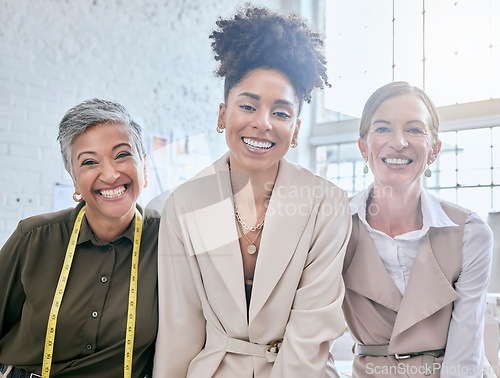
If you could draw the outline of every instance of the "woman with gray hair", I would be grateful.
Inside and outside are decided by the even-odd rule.
[[[120,104],[94,99],[81,103],[67,112],[60,123],[58,137],[65,166],[73,180],[75,191],[73,198],[78,204],[73,208],[32,217],[21,221],[0,252],[0,377],[61,377],[150,377],[157,326],[157,238],[159,222],[159,215],[137,205],[137,200],[143,188],[147,186],[145,155],[140,128]]]

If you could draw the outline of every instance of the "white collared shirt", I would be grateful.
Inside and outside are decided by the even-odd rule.
[[[459,296],[454,304],[443,365],[441,371],[441,377],[483,377],[480,370],[484,363],[484,348],[483,343],[484,315],[486,303],[486,292],[489,281],[491,265],[493,242],[493,234],[488,225],[476,213],[471,213],[466,221],[463,240],[463,258],[461,271],[455,286],[455,290]],[[358,193],[351,199],[350,208],[352,214],[357,214],[361,222],[367,230],[387,271],[403,296],[405,291],[421,240],[428,232],[430,228],[453,227],[458,227],[445,213],[437,199],[422,188],[421,201],[423,220],[423,227],[419,230],[412,231],[393,238],[382,232],[372,228],[366,221],[366,202],[372,186],[367,189]]]

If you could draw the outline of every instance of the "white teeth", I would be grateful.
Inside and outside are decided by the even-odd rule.
[[[115,189],[109,190],[100,190],[99,192],[103,197],[108,198],[115,198],[122,195],[126,190],[125,186],[121,186],[121,187]]]
[[[252,147],[257,148],[264,149],[268,149],[272,147],[273,143],[266,141],[258,141],[248,138],[243,138],[244,143]]]
[[[406,165],[410,163],[410,160],[408,159],[403,159],[397,158],[399,159],[393,158],[385,158],[384,161],[389,164],[398,165]]]

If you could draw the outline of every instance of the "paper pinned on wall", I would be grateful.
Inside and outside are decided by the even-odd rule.
[[[172,190],[213,162],[209,151],[208,144],[203,133],[193,135],[184,130],[174,129],[170,136],[156,134],[150,135],[150,148],[147,161],[148,175],[149,186],[142,192],[141,197],[142,204],[161,211],[165,200]]]

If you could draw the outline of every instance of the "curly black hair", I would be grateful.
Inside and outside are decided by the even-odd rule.
[[[276,69],[286,75],[293,85],[300,105],[303,101],[310,102],[312,90],[317,87],[323,89],[323,84],[329,86],[325,65],[326,61],[322,52],[323,46],[323,41],[320,34],[309,29],[308,25],[300,16],[293,14],[285,16],[274,12],[266,8],[253,6],[247,2],[232,18],[228,19],[219,18],[216,22],[218,29],[213,30],[209,38],[213,39],[212,48],[215,54],[215,60],[221,63],[215,75],[225,78],[224,89],[224,98],[226,102],[230,89],[238,84],[249,71],[258,68]]]

